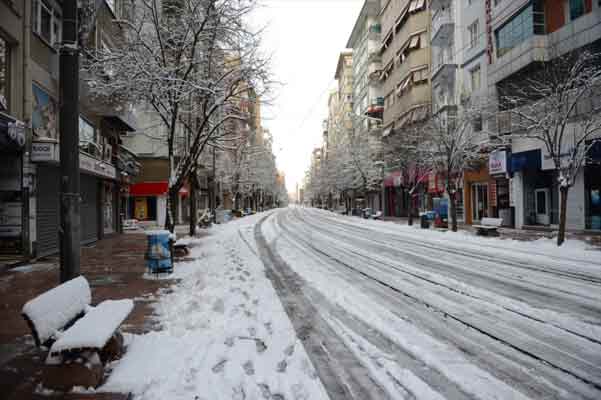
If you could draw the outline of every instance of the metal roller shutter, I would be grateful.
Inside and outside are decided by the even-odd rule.
[[[80,207],[81,219],[81,242],[86,244],[98,240],[98,217],[100,208],[98,190],[98,178],[91,176],[82,174],[80,177],[81,203]]]
[[[45,165],[38,169],[37,188],[37,213],[36,217],[37,237],[37,257],[58,253],[59,247],[60,208],[59,199],[60,181],[58,167]],[[80,175],[80,186],[82,202],[80,206],[81,218],[81,243],[87,244],[96,241],[98,237],[98,179],[92,176]]]
[[[59,197],[59,169],[56,167],[44,165],[38,168],[37,181],[37,202],[36,223],[37,237],[36,241],[37,245],[37,256],[43,256],[55,253],[59,251],[59,230],[60,220]]]

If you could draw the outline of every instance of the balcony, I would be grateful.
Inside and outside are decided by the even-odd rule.
[[[432,73],[431,77],[433,81],[437,80],[446,81],[454,80],[457,67],[453,53],[444,51],[437,59],[433,61]]]
[[[431,41],[433,46],[438,46],[442,44],[447,43],[452,39],[454,31],[454,21],[453,8],[437,9],[432,17],[432,37]]]
[[[368,105],[366,113],[367,116],[378,118],[381,118],[382,114],[384,110],[384,98],[382,97],[376,97],[378,98],[372,100],[370,104]]]
[[[433,102],[433,114],[443,113],[445,112],[451,114],[456,112],[457,106],[453,98],[445,96],[446,97],[435,99]]]
[[[379,79],[380,75],[382,71],[382,66],[380,61],[379,59],[377,60],[371,60],[368,66],[367,74],[370,80],[374,81]]]

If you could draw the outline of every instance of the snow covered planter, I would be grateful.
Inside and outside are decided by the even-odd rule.
[[[42,376],[44,387],[55,390],[67,391],[76,386],[91,387],[98,387],[104,376],[104,364],[121,357],[123,351],[123,340],[118,328],[133,309],[133,301],[129,299],[119,300],[107,300],[94,307],[90,306],[91,300],[91,292],[89,284],[84,277],[80,276],[56,287],[27,302],[22,309],[22,314],[29,326],[37,346],[50,348]]]

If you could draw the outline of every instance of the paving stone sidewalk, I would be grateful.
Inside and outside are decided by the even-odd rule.
[[[0,327],[0,398],[10,400],[46,399],[87,400],[127,399],[128,395],[118,394],[54,394],[50,397],[40,389],[39,380],[45,354],[36,348],[27,325],[20,314],[22,306],[29,300],[58,284],[59,274],[58,257],[51,257],[15,268],[0,272],[0,313],[2,320]],[[142,233],[128,233],[109,237],[82,249],[81,264],[81,272],[90,282],[93,298],[91,303],[96,304],[106,299],[130,298],[135,300],[134,310],[122,326],[122,330],[126,332],[140,333],[158,329],[149,317],[152,313],[152,299],[159,290],[168,286],[171,281],[144,279],[145,265],[144,254],[146,247],[146,236]]]

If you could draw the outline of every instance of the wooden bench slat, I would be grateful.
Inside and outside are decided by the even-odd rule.
[[[71,327],[63,333],[57,341],[51,346],[50,353],[53,355],[66,351],[77,349],[100,349],[104,347],[113,334],[133,309],[133,301],[130,299],[122,300],[107,300],[92,308],[80,319]]]

